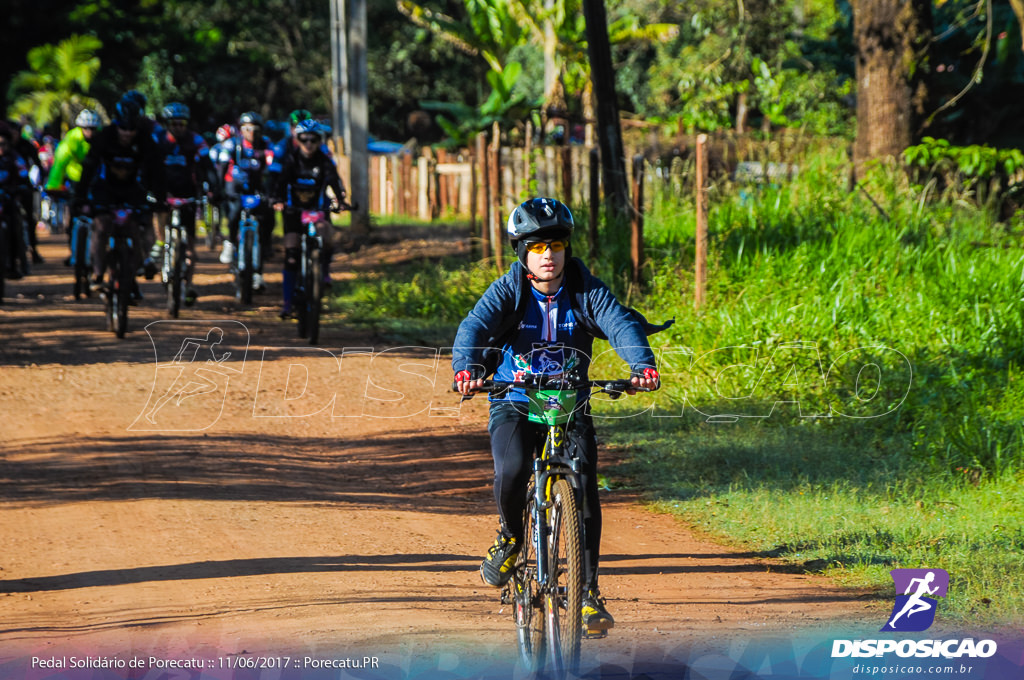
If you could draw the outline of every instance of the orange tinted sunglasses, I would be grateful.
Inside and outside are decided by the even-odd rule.
[[[525,246],[526,250],[535,254],[543,254],[549,247],[553,253],[561,252],[566,249],[568,244],[563,240],[553,240],[551,241],[535,241],[527,242]]]

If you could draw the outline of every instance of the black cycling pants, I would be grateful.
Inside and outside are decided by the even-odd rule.
[[[507,402],[495,402],[490,405],[489,431],[494,465],[494,492],[503,531],[521,543],[524,538],[524,514],[526,502],[526,490],[532,475],[532,460],[543,446],[547,431],[546,426],[528,421],[524,405],[516,406]],[[567,433],[568,448],[581,462],[581,480],[584,491],[585,562],[586,566],[585,585],[596,589],[602,524],[597,471],[597,443],[592,418],[580,410]]]

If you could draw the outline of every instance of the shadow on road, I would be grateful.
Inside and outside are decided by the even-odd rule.
[[[16,446],[0,447],[0,502],[33,506],[95,500],[184,499],[202,500],[358,503],[362,506],[444,513],[490,512],[490,458],[486,433],[478,432],[442,437],[413,433],[358,438],[278,436],[234,433],[221,435],[48,438],[18,441]]]

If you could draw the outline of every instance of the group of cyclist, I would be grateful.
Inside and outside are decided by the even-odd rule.
[[[207,198],[218,203],[229,227],[219,258],[224,265],[234,262],[244,195],[260,194],[266,198],[255,211],[263,260],[270,250],[275,210],[282,212],[284,240],[282,318],[291,315],[292,291],[299,269],[303,211],[326,211],[344,205],[345,189],[325,143],[323,126],[306,110],[293,111],[289,133],[276,145],[263,133],[264,121],[255,111],[241,114],[237,128],[227,123],[217,130],[213,146],[191,128],[189,108],[173,102],[163,108],[159,123],[145,115],[146,99],[132,90],[117,103],[112,123],[104,127],[96,112],[82,111],[73,129],[57,147],[46,191],[54,195],[64,190],[71,197],[72,215],[91,214],[93,221],[93,285],[102,288],[104,238],[111,229],[111,205],[152,203],[153,228],[139,254],[140,267],[148,278],[154,276],[170,198]],[[636,312],[621,305],[604,285],[570,252],[575,220],[566,205],[549,197],[526,201],[513,210],[507,225],[509,241],[518,256],[507,273],[491,285],[458,328],[452,360],[456,389],[466,396],[482,388],[487,374],[513,384],[529,373],[587,372],[587,361],[594,337],[606,337],[631,369],[630,389],[658,389],[660,378],[647,336],[672,324],[652,325]],[[498,536],[481,563],[480,574],[486,584],[500,588],[509,582],[525,542],[524,505],[532,455],[546,433],[524,410],[525,392],[517,388],[491,398],[490,431],[499,522]],[[565,434],[578,459],[584,508],[585,564],[581,618],[585,631],[602,634],[615,625],[598,588],[601,518],[597,476],[597,441],[591,417],[582,412]],[[8,127],[0,127],[0,186],[19,199],[31,188],[27,163],[12,150],[15,135]],[[330,223],[323,219],[315,225],[323,237],[322,272],[329,283]],[[180,216],[190,244],[195,244],[195,211],[186,211]],[[262,260],[252,283],[254,289],[264,289]]]
[[[195,250],[197,213],[204,200],[219,208],[214,214],[226,216],[228,230],[218,260],[233,265],[244,196],[259,195],[263,199],[254,212],[259,225],[260,257],[251,283],[255,292],[265,291],[264,266],[273,256],[272,235],[275,223],[274,209],[283,213],[284,243],[282,319],[291,315],[291,285],[297,272],[300,214],[304,210],[330,211],[345,203],[345,189],[325,141],[328,129],[303,108],[291,112],[287,134],[276,144],[264,132],[264,119],[253,110],[240,114],[236,125],[229,123],[217,128],[212,146],[192,125],[190,107],[177,101],[165,105],[156,119],[146,114],[147,97],[133,89],[118,99],[108,125],[97,112],[85,109],[76,116],[75,125],[54,148],[48,169],[34,156],[14,149],[19,137],[12,126],[0,124],[0,196],[17,202],[18,227],[32,240],[40,213],[33,203],[32,163],[46,171],[40,187],[50,202],[66,206],[60,224],[72,239],[70,225],[77,219],[91,220],[92,291],[104,294],[105,248],[112,230],[112,216],[117,206],[133,206],[140,218],[135,246],[139,273],[149,279],[156,277],[162,257],[165,231],[172,209],[178,209],[179,223],[187,236],[188,279],[185,305],[193,305],[199,295],[190,282],[198,258]],[[324,283],[328,286],[332,239],[331,224],[326,219],[317,225],[326,247],[322,250]],[[28,273],[27,256],[7,268],[9,279]],[[41,262],[33,242],[19,249]],[[220,219],[205,224],[220,239]],[[142,298],[137,283],[132,295],[135,301]]]

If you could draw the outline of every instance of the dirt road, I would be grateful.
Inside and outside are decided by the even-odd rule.
[[[237,658],[282,653],[327,657],[356,649],[389,658],[405,672],[426,654],[437,669],[459,666],[461,655],[502,660],[511,654],[513,631],[510,613],[480,581],[476,568],[495,531],[483,400],[460,405],[447,392],[448,364],[425,349],[396,349],[337,325],[326,326],[320,348],[305,347],[275,315],[280,276],[270,276],[270,291],[254,310],[243,310],[234,302],[226,269],[207,254],[196,280],[203,298],[177,322],[164,320],[158,284],[144,283],[145,302],[131,310],[131,332],[121,342],[105,330],[98,301],[72,301],[61,237],[44,237],[44,263],[30,278],[10,282],[0,325],[0,661],[69,653]],[[617,622],[611,638],[583,643],[587,662],[707,640],[820,629],[878,617],[867,601],[818,577],[780,572],[769,562],[701,540],[675,519],[647,511],[630,496],[606,493],[602,588]],[[424,254],[438,244],[377,245],[339,259],[338,272]]]

